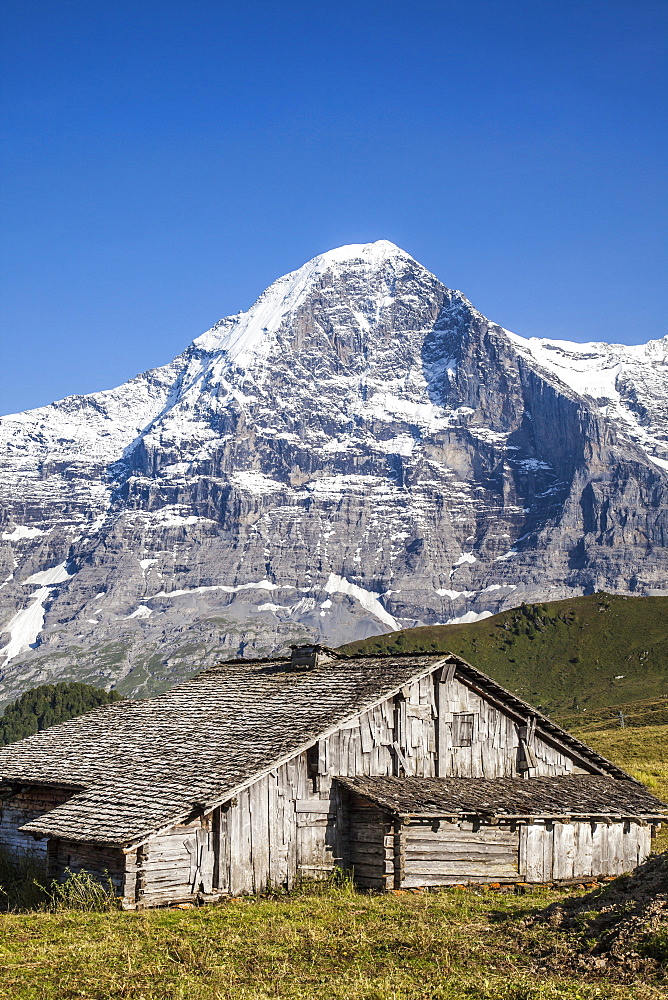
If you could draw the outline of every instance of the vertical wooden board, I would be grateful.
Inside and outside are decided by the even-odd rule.
[[[641,824],[628,822],[628,824],[623,824],[623,846],[625,869],[627,871],[633,870],[639,863],[639,856],[641,852],[641,833],[642,829]]]
[[[340,761],[340,731],[337,731],[327,738],[327,770],[333,774],[341,774]]]
[[[609,874],[616,874],[614,862],[614,847],[613,838],[611,834],[612,824],[601,824],[601,853],[604,866],[602,870]]]
[[[357,746],[359,739],[359,732],[356,728],[349,731],[348,750],[348,756],[347,773],[352,776],[360,773],[358,766],[359,762],[358,761]]]
[[[619,874],[619,862],[617,849],[616,836],[617,831],[616,824],[610,823],[606,828],[606,845],[608,868],[610,874]]]
[[[482,757],[482,743],[478,740],[474,740],[471,749],[472,763],[473,773],[475,777],[484,777],[484,769]]]
[[[408,731],[408,724],[407,705],[405,699],[400,699],[398,705],[399,745],[405,756],[408,756],[409,750],[410,737]]]
[[[319,740],[317,745],[318,747],[318,774],[321,775],[327,774],[329,769],[328,754],[328,740]]]
[[[381,745],[381,738],[382,734],[381,729],[381,721],[379,709],[374,707],[367,712],[367,717],[369,722],[371,739],[374,747]]]
[[[197,845],[198,857],[199,881],[194,891],[199,891],[200,887],[204,893],[209,893],[212,891],[214,870],[214,855],[211,832],[208,828],[202,827],[197,832]]]
[[[427,736],[427,749],[432,757],[432,773],[435,773],[435,766],[437,750],[437,734],[438,720],[435,716],[428,725]]]
[[[297,769],[297,792],[299,798],[306,798],[310,797],[311,791],[311,784],[308,776],[307,753],[304,752],[295,758],[295,765]]]
[[[364,712],[360,717],[360,728],[361,744],[363,753],[368,754],[372,752],[374,746],[374,742],[369,715],[369,712]]]
[[[624,823],[620,822],[614,822],[609,829],[609,841],[612,845],[614,867],[613,874],[623,874],[626,870],[624,847]]]
[[[520,825],[518,832],[519,836],[518,853],[518,872],[520,877],[527,880],[528,853],[527,848],[528,835],[527,837],[528,825]]]
[[[259,779],[250,786],[249,790],[251,853],[253,888],[254,892],[261,892],[266,888],[269,880],[269,819],[268,780],[266,776]]]
[[[195,892],[199,876],[199,870],[198,859],[199,853],[197,839],[197,831],[194,831],[192,836],[187,837],[184,841],[184,845],[188,853],[190,860],[188,876],[188,880],[191,892]]]
[[[237,795],[237,804],[230,809],[228,823],[230,831],[230,851],[231,855],[230,872],[230,891],[235,895],[253,891],[251,848],[251,837],[250,802],[249,791],[245,790]]]
[[[446,722],[446,716],[448,712],[447,683],[439,682],[436,687],[437,701],[436,744],[436,770],[438,776],[443,777],[448,775],[449,752],[449,732]]]
[[[489,733],[491,745],[495,753],[495,756],[499,756],[496,752],[501,749],[499,714],[496,709],[491,709],[489,721]]]
[[[597,823],[592,830],[592,867],[594,872],[598,874],[608,874],[607,837],[607,827],[605,823]]]
[[[451,747],[449,754],[449,763],[448,776],[459,777],[459,748]]]
[[[545,822],[537,825],[543,830],[542,842],[543,852],[543,877],[546,881],[555,877],[555,824],[549,822]]]
[[[593,863],[593,841],[591,824],[584,822],[577,822],[573,824],[574,826],[574,856],[573,877],[587,876],[593,874],[594,870]]]
[[[342,866],[347,850],[347,840],[348,826],[343,804],[343,795],[341,786],[336,783],[333,787],[331,793],[332,808],[335,816],[333,829],[329,826],[328,831],[332,854],[338,866]]]
[[[350,740],[351,731],[347,729],[340,732],[339,767],[337,774],[344,776],[351,776],[350,765],[351,755]]]
[[[546,881],[555,877],[555,824],[545,821],[536,825],[543,831],[542,839],[543,853],[543,877]]]
[[[219,838],[219,846],[217,867],[214,876],[214,888],[220,889],[221,892],[229,892],[230,882],[230,847],[228,829],[228,806],[223,806],[218,810]]]
[[[350,729],[349,738],[348,773],[351,775],[359,774],[361,766],[361,751],[358,747],[360,741],[359,728]]]
[[[636,833],[637,825],[627,821],[619,824],[621,828],[620,843],[620,852],[625,871],[630,871],[637,865],[637,840]]]
[[[269,819],[269,878],[272,885],[281,885],[283,880],[281,862],[284,855],[283,831],[283,798],[279,790],[279,778],[277,772],[269,774],[267,787]]]
[[[648,825],[638,827],[638,864],[641,864],[648,856],[651,851],[651,827]]]
[[[528,882],[540,882],[545,881],[552,877],[551,866],[548,874],[546,870],[545,861],[546,852],[545,848],[547,840],[551,840],[551,835],[542,824],[537,823],[524,825],[520,831],[520,854],[524,859],[524,869],[522,873]]]
[[[574,823],[555,823],[553,840],[554,844],[553,879],[570,879],[574,877],[574,857],[575,853],[574,834]]]
[[[232,895],[239,894],[239,869],[243,864],[243,857],[240,845],[240,839],[241,827],[238,800],[238,796],[230,805],[227,811],[227,838],[228,848],[227,852],[228,858],[228,890]]]
[[[487,739],[480,742],[481,760],[483,775],[486,779],[494,776],[495,770],[495,752],[491,740]]]
[[[246,859],[243,876],[244,892],[252,892],[254,888],[253,880],[252,857],[252,828],[251,805],[251,794],[250,789],[246,789],[239,797],[240,799],[241,831],[243,847]]]

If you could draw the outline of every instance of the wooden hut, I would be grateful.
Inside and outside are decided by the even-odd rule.
[[[642,860],[649,851],[650,827],[668,818],[668,809],[625,773],[478,670],[454,655],[345,656],[319,646],[295,647],[290,658],[222,663],[152,699],[112,703],[0,750],[0,842],[12,850],[43,851],[52,877],[61,877],[66,869],[110,876],[126,907],[158,905],[263,890],[268,883],[290,886],[301,877],[326,875],[336,867],[353,870],[359,883],[366,886],[425,885],[505,878],[540,881],[582,874],[616,873]]]

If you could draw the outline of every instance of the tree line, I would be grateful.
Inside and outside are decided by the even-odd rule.
[[[55,684],[40,685],[27,691],[16,701],[7,705],[0,720],[0,747],[15,742],[49,727],[68,720],[99,706],[120,700],[120,696],[114,689],[108,692],[91,685],[79,682],[60,682]]]

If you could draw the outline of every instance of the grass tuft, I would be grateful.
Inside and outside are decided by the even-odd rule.
[[[120,908],[120,901],[116,898],[114,887],[110,878],[102,880],[85,871],[75,872],[66,867],[63,879],[51,882],[49,889],[47,907],[55,912],[61,910],[95,912],[106,912]]]

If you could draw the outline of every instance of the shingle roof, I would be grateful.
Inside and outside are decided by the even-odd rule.
[[[336,779],[345,787],[364,796],[395,815],[404,816],[435,816],[534,817],[592,817],[658,819],[668,819],[668,805],[657,799],[637,782],[596,775],[567,775],[563,776],[540,776],[529,778],[506,778],[486,779],[478,778],[358,777]]]
[[[459,658],[449,655],[339,656],[310,670],[295,670],[287,660],[232,661],[209,669],[153,699],[112,703],[0,750],[0,782],[64,785],[76,791],[70,800],[21,827],[26,831],[76,840],[123,845],[134,844],[186,817],[196,807],[210,808],[350,718],[387,697],[414,678],[432,670],[440,663],[456,663],[457,676],[512,708],[518,718],[536,715],[538,733],[553,735],[566,748],[605,772],[625,779],[629,776]]]
[[[430,671],[442,656],[387,657],[338,659],[311,670],[293,670],[287,661],[236,661],[211,668],[154,699],[109,704],[0,750],[0,778],[6,782],[52,784],[81,789],[71,799],[21,828],[27,831],[78,840],[128,845],[180,820],[198,804],[210,806],[228,797],[245,783],[311,743],[319,736],[400,688],[415,676]]]

